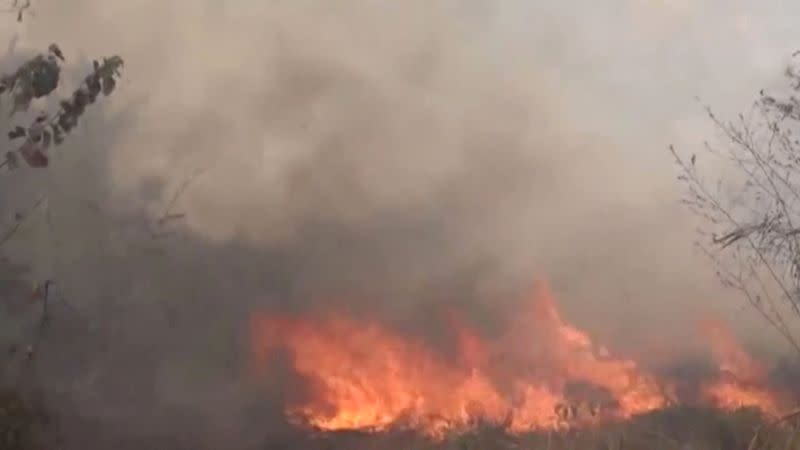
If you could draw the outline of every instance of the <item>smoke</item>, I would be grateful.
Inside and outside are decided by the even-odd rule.
[[[533,7],[514,0],[501,6],[477,1],[198,1],[113,1],[36,2],[36,15],[19,25],[3,24],[0,36],[22,35],[20,46],[30,51],[56,40],[74,64],[73,81],[91,65],[89,58],[119,54],[126,60],[124,79],[114,96],[96,105],[44,175],[25,171],[3,176],[4,215],[25,207],[45,192],[48,206],[7,251],[31,266],[33,279],[53,278],[64,301],[40,355],[41,372],[60,401],[74,406],[86,420],[153,433],[190,436],[199,423],[220,439],[261,439],[268,419],[251,410],[254,394],[242,374],[247,315],[255,310],[304,310],[336,307],[376,314],[425,334],[437,330],[431,312],[441,307],[461,309],[489,328],[495,316],[509,313],[537,276],[550,279],[571,320],[626,353],[668,358],[663,341],[673,353],[693,347],[694,321],[711,310],[724,315],[732,294],[718,288],[705,261],[691,250],[693,223],[680,206],[665,146],[669,138],[699,137],[705,128],[683,113],[693,107],[690,97],[713,82],[692,85],[680,73],[655,82],[639,65],[619,61],[645,55],[648,43],[630,44],[603,63],[601,54],[643,28],[658,41],[686,23],[684,6],[664,15],[619,0],[633,24],[593,47],[588,42],[620,25],[603,9],[593,21],[565,7]],[[176,233],[160,239],[149,235],[177,192],[182,192],[170,212],[186,213],[186,219],[167,224]],[[688,73],[701,75],[712,69],[691,63],[711,57],[707,48],[682,60]],[[674,46],[686,49],[703,37],[687,32]],[[751,334],[754,326],[741,314],[737,326]],[[740,91],[749,81],[742,75],[734,87]],[[676,50],[661,65],[677,61]],[[675,135],[655,130],[677,127]]]

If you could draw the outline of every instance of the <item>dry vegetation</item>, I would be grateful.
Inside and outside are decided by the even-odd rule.
[[[52,147],[58,146],[76,125],[88,106],[94,103],[101,94],[110,95],[113,91],[123,63],[117,55],[93,62],[93,68],[69,98],[61,100],[57,112],[41,112],[30,126],[16,126],[7,134],[10,142],[21,142],[15,149],[5,151],[5,157],[0,166],[10,170],[18,168],[22,160],[31,168],[47,168]],[[28,393],[31,384],[8,375],[9,369],[20,356],[24,364],[34,362],[36,347],[31,342],[23,349],[13,345],[9,346],[0,374],[0,450],[26,450],[43,448],[39,442],[51,434],[47,430],[48,418],[42,403]],[[0,76],[0,94],[11,98],[11,116],[28,110],[34,100],[54,95],[60,82],[61,64],[64,58],[59,47],[53,43],[46,51],[31,58],[13,72]],[[0,304],[3,314],[12,315],[14,309],[27,306],[41,309],[40,332],[48,325],[48,280],[43,283],[44,290],[37,288],[32,292],[19,289],[19,285],[25,285],[23,273],[16,273],[9,264],[0,264]],[[27,217],[23,212],[14,212],[14,222],[0,229],[0,247],[15,237]],[[31,3],[22,4],[13,4],[20,9],[20,15]],[[46,198],[42,197],[32,206],[31,210],[38,208]]]
[[[679,407],[639,417],[631,421],[592,429],[563,432],[511,436],[498,428],[487,425],[476,426],[472,431],[465,434],[455,435],[437,443],[422,440],[412,434],[398,432],[373,435],[362,433],[347,433],[323,434],[312,437],[287,437],[276,440],[266,447],[272,450],[295,448],[326,450],[347,449],[351,450],[406,449],[431,450],[616,450],[689,450],[783,450],[800,449],[800,433],[793,418],[788,418],[781,424],[765,424],[756,412],[746,409],[735,413],[724,413],[716,410],[685,407]]]
[[[637,418],[633,420],[592,429],[513,436],[492,425],[480,424],[467,433],[452,435],[439,442],[432,442],[412,432],[396,431],[373,434],[354,432],[328,433],[311,433],[299,430],[267,437],[263,449],[268,450],[302,449],[307,450],[559,450],[787,450],[800,449],[800,426],[795,417],[788,418],[782,423],[765,423],[755,411],[743,410],[733,413],[701,408],[677,407]],[[58,441],[46,427],[47,417],[32,402],[23,400],[18,394],[11,391],[2,391],[0,396],[0,447],[4,450],[29,450],[45,448],[36,444],[37,440]],[[141,440],[141,449],[170,449],[176,440],[165,435],[163,439]]]
[[[685,205],[700,218],[703,226],[700,232],[702,240],[696,244],[715,263],[721,283],[742,295],[759,315],[800,354],[800,340],[797,333],[800,320],[800,183],[800,99],[796,96],[800,89],[799,53],[795,53],[793,62],[786,69],[786,85],[772,93],[762,90],[749,111],[731,120],[722,119],[706,106],[706,111],[719,135],[719,139],[706,142],[702,154],[682,155],[670,147],[680,173],[678,178],[686,188]]]
[[[756,412],[745,410],[734,413],[725,413],[716,410],[678,407],[643,416],[621,423],[593,429],[514,436],[490,425],[477,425],[469,432],[451,436],[440,442],[430,442],[412,434],[398,431],[378,434],[293,432],[283,436],[268,437],[265,448],[274,450],[296,448],[327,450],[344,449],[492,450],[519,449],[565,450],[570,449],[621,450],[626,449],[665,450],[669,449],[726,450],[744,449],[783,450],[800,449],[800,422],[793,414],[776,423],[765,423]],[[750,259],[743,258],[747,280],[740,274],[732,281],[732,272],[724,272],[725,282],[741,290],[789,341],[799,348],[795,337],[766,304],[776,299],[751,292],[752,277],[763,276],[764,271],[755,266],[789,265],[788,280],[777,279],[783,298],[800,314],[799,299],[800,262],[795,258],[800,248],[797,227],[791,223],[795,215],[789,198],[800,201],[791,179],[778,178],[783,185],[776,185],[762,180],[775,179],[786,166],[794,169],[796,142],[780,125],[793,118],[800,104],[792,96],[789,102],[780,102],[765,96],[760,104],[770,110],[766,113],[769,144],[786,142],[762,160],[750,134],[743,134],[720,124],[734,144],[744,155],[734,154],[733,159],[744,168],[763,167],[753,177],[747,188],[767,190],[763,197],[772,198],[763,214],[749,222],[735,219],[712,195],[701,189],[703,184],[695,169],[695,156],[688,162],[676,157],[687,174],[682,179],[692,186],[692,206],[724,217],[709,216],[714,225],[721,223],[728,233],[715,241],[726,247],[740,245],[740,252],[750,254]],[[22,160],[35,169],[47,167],[49,152],[75,125],[86,107],[101,95],[110,95],[123,62],[119,57],[113,56],[94,63],[93,70],[69,99],[61,102],[59,111],[40,116],[30,126],[17,126],[8,137],[15,142],[24,142],[5,154],[2,166],[17,168]],[[25,450],[39,448],[36,436],[49,434],[47,417],[36,401],[25,397],[16,389],[0,389],[0,450]],[[13,98],[14,111],[27,109],[32,100],[51,94],[56,88],[62,55],[55,45],[22,66],[19,70],[0,79],[0,90]],[[13,225],[9,229],[0,230],[1,244],[13,237],[18,225]],[[793,159],[788,162],[775,161],[774,154],[783,148]],[[19,21],[31,3],[15,2]],[[775,109],[784,114],[779,120],[772,117]]]

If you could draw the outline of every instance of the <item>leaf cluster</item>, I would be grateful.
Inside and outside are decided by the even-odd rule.
[[[17,112],[28,110],[31,102],[36,99],[48,96],[57,88],[60,80],[61,68],[60,63],[64,61],[63,55],[59,47],[55,44],[51,44],[46,54],[39,54],[24,63],[14,72],[0,77],[0,94],[9,93],[13,100],[12,115]]]
[[[88,106],[96,102],[98,97],[111,95],[115,90],[124,62],[120,56],[103,57],[102,62],[94,61],[92,70],[68,99],[59,102],[59,109],[51,115],[44,113],[38,115],[30,126],[25,127],[17,125],[8,134],[9,140],[23,140],[18,150],[6,152],[6,163],[11,170],[19,166],[19,155],[31,167],[40,168],[49,166],[48,151],[52,145],[57,146],[64,142],[64,137],[74,129]],[[49,96],[59,85],[61,68],[60,63],[64,61],[63,55],[57,44],[51,44],[46,55],[38,55],[24,64],[15,72],[0,79],[0,94],[9,92],[15,103],[10,114],[27,110],[34,99]]]

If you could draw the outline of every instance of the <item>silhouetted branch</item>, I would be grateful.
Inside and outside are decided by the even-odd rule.
[[[103,58],[102,63],[93,60],[93,70],[82,82],[69,98],[60,102],[59,109],[52,114],[43,113],[38,115],[29,127],[17,126],[7,134],[10,140],[22,139],[23,142],[17,150],[7,152],[5,160],[0,167],[7,166],[10,170],[19,166],[18,157],[22,157],[30,167],[43,168],[49,165],[48,151],[52,145],[58,146],[63,142],[65,135],[71,132],[77,125],[87,106],[94,103],[100,95],[109,96],[115,89],[117,80],[121,75],[120,71],[124,64],[122,58],[115,56]],[[46,55],[40,54],[25,63],[14,72],[0,77],[0,94],[7,93],[13,98],[12,115],[20,111],[28,110],[32,100],[50,95],[59,85],[61,69],[60,62],[64,61],[64,55],[56,44],[51,44]]]
[[[170,199],[166,204],[162,213],[155,222],[155,230],[150,230],[151,238],[158,239],[167,236],[171,233],[162,229],[175,220],[181,220],[186,217],[186,213],[174,213],[173,209],[179,200],[192,183],[194,183],[198,177],[205,173],[209,169],[199,169],[191,174],[180,184]]]
[[[26,214],[16,213],[14,223],[8,229],[4,231],[0,237],[0,247],[12,239],[20,229],[24,223],[29,217],[32,212],[39,208],[42,203],[46,200],[46,196],[41,196],[34,204],[32,208]]]
[[[717,272],[724,285],[734,287],[745,295],[753,306],[800,352],[800,346],[790,324],[800,325],[800,141],[795,137],[800,129],[800,101],[794,95],[800,88],[800,71],[791,65],[785,73],[789,83],[789,93],[781,96],[769,95],[762,90],[748,114],[740,114],[732,121],[721,120],[706,106],[707,114],[722,138],[716,145],[705,143],[706,154],[730,165],[733,173],[708,182],[700,168],[707,159],[693,155],[688,159],[681,156],[672,146],[670,149],[680,173],[678,178],[686,187],[687,193],[682,202],[704,221],[703,235],[708,236],[711,246],[723,253],[709,252],[718,268],[723,257],[739,269]],[[774,287],[781,294],[771,302],[762,301]],[[779,306],[782,302],[792,313],[791,322]]]

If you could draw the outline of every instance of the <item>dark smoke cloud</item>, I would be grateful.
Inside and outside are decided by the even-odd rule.
[[[7,216],[47,192],[49,214],[39,214],[8,250],[10,257],[32,266],[31,279],[57,279],[59,295],[70,303],[59,307],[37,363],[53,402],[72,415],[70,442],[78,447],[102,425],[109,443],[138,434],[170,436],[172,446],[249,449],[279,422],[274,401],[281,389],[262,392],[245,378],[247,318],[253,310],[305,311],[333,307],[378,315],[418,333],[435,333],[430,312],[441,305],[462,310],[491,329],[524,296],[536,276],[551,279],[571,320],[626,352],[656,355],[666,341],[674,352],[694,347],[693,320],[728,303],[730,294],[718,289],[703,261],[691,251],[692,223],[678,206],[661,127],[705,130],[696,121],[683,119],[684,99],[669,98],[668,88],[684,88],[686,103],[700,86],[675,83],[676,74],[652,87],[649,71],[624,87],[633,94],[611,98],[626,77],[647,53],[644,44],[630,44],[602,63],[588,40],[611,30],[562,7],[535,8],[516,1],[496,7],[484,2],[260,1],[117,1],[38,2],[37,15],[21,25],[0,26],[3,38],[19,32],[21,53],[57,40],[73,62],[73,82],[89,65],[88,58],[118,53],[126,59],[125,79],[115,96],[94,109],[45,173],[22,172],[2,177],[2,210]],[[679,7],[665,15],[621,1],[612,2],[631,14],[627,28],[608,39],[626,42],[648,19],[647,38],[660,42],[687,21]],[[154,240],[146,232],[182,183],[194,180],[175,207],[188,215],[172,237]],[[652,90],[662,89],[659,108],[624,106]],[[705,73],[693,60],[709,56],[700,51],[683,62],[691,73]],[[696,41],[693,35],[674,41],[677,49]],[[76,422],[86,420],[85,436]]]

